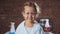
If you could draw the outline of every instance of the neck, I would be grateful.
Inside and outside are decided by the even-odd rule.
[[[34,25],[34,23],[32,22],[25,22],[25,26],[28,27],[33,27]]]

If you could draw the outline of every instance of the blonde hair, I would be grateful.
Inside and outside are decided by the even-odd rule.
[[[24,7],[27,6],[33,7],[34,8],[36,13],[37,13],[37,11],[36,6],[34,2],[31,1],[29,2],[24,3],[23,7],[23,10],[26,9]],[[24,11],[23,11],[23,12],[24,12]]]

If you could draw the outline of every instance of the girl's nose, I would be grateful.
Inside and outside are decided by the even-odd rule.
[[[33,17],[32,16],[31,12],[29,15],[29,18]]]

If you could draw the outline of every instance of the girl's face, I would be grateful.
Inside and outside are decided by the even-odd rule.
[[[26,6],[24,7],[24,11],[23,15],[26,21],[31,22],[33,22],[35,20],[36,14],[35,8],[30,6]]]

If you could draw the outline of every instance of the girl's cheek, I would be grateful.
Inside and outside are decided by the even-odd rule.
[[[27,19],[28,19],[28,16],[24,17]]]
[[[34,16],[34,21],[36,18],[36,16]]]

